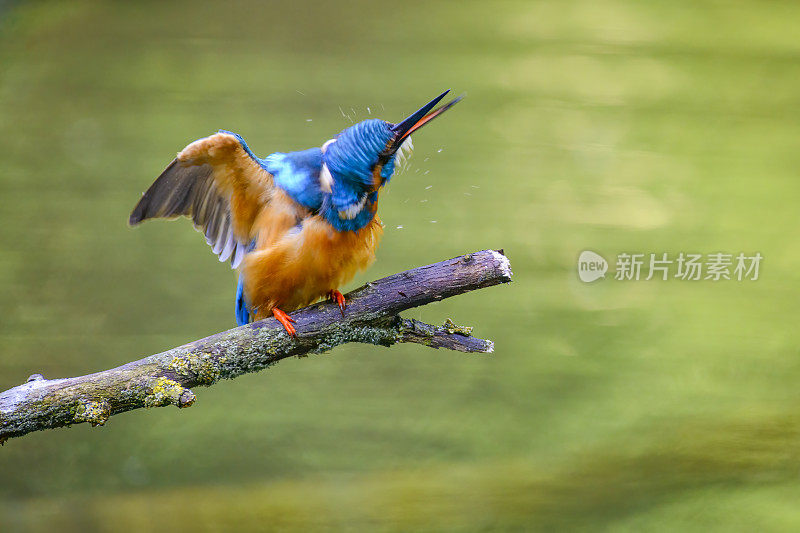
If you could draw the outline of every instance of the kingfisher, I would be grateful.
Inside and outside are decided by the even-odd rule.
[[[272,316],[279,321],[290,336],[296,336],[295,320],[287,313],[327,297],[337,303],[344,317],[346,301],[339,289],[375,260],[375,252],[383,232],[383,225],[377,215],[379,193],[413,148],[410,135],[457,103],[461,96],[436,107],[449,91],[441,94],[399,123],[370,119],[352,125],[318,147],[287,153],[276,152],[262,159],[254,155],[240,134],[222,130],[186,145],[143,195],[129,217],[129,225],[134,226],[148,219],[189,217],[221,261],[230,261],[231,267],[240,271],[234,308],[237,324],[242,325]]]

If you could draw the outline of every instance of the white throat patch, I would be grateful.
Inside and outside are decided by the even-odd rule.
[[[398,149],[396,153],[395,160],[396,167],[402,167],[406,162],[411,155],[413,151],[413,143],[409,135],[403,142]]]

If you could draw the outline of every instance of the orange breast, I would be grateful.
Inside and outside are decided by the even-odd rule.
[[[257,249],[246,256],[242,265],[247,299],[256,310],[256,320],[270,315],[274,306],[288,312],[309,304],[351,280],[358,271],[366,269],[375,259],[375,252],[382,234],[382,225],[376,216],[367,226],[356,232],[338,232],[320,216],[311,216],[303,220],[300,226],[285,229],[280,235],[276,235],[274,225],[269,233],[276,238],[264,241],[260,233]]]

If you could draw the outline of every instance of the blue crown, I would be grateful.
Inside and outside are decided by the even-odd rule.
[[[374,187],[372,172],[374,167],[378,162],[379,157],[386,149],[395,136],[390,123],[377,119],[370,119],[354,125],[344,130],[336,137],[336,141],[328,145],[323,158],[335,182],[344,182],[366,190]],[[380,171],[384,183],[390,178],[394,170],[394,157],[391,157]]]

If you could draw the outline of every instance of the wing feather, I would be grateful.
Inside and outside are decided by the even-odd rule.
[[[267,172],[238,136],[227,132],[222,132],[191,143],[167,167],[144,194],[130,215],[129,224],[136,225],[147,219],[186,216],[191,218],[196,229],[204,233],[207,242],[221,261],[230,260],[233,268],[239,266],[246,252],[255,215],[270,201],[273,185],[272,176]],[[232,199],[235,195],[239,209],[232,210]]]

